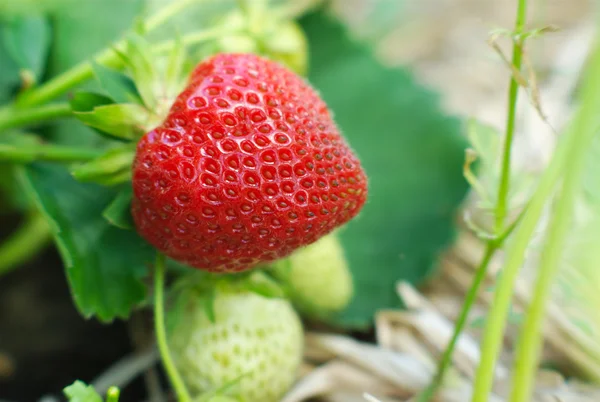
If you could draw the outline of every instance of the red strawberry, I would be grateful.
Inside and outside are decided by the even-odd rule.
[[[297,248],[310,244],[355,217],[363,206],[367,196],[367,180],[359,161],[340,134],[324,102],[302,78],[275,62],[250,54],[220,54],[200,63],[192,73],[187,87],[177,98],[163,124],[146,134],[139,143],[133,169],[133,216],[139,233],[160,251],[175,260],[212,272],[234,272],[246,270],[263,261],[272,261],[288,255]]]

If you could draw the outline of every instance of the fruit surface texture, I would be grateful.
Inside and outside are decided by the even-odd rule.
[[[157,249],[177,261],[212,272],[237,272],[247,270],[262,262],[273,261],[288,255],[298,248],[312,243],[355,217],[364,205],[367,195],[367,179],[359,160],[335,124],[326,104],[304,79],[276,62],[251,54],[220,54],[200,63],[191,74],[187,88],[177,97],[163,124],[143,136],[138,145],[133,168],[133,190],[132,213],[138,232]]]
[[[214,323],[206,312],[205,305],[192,297],[188,301],[184,315],[172,332],[170,344],[174,359],[187,384],[195,394],[201,394],[219,389],[234,382],[227,394],[244,401],[277,402],[287,392],[295,380],[302,357],[303,332],[300,320],[290,303],[286,299],[267,298],[251,292],[232,290],[218,290],[214,300]]]

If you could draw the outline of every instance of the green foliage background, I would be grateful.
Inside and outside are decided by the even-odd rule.
[[[399,279],[419,284],[433,271],[438,256],[452,241],[454,234],[454,218],[468,187],[462,175],[463,156],[467,144],[461,133],[460,120],[443,114],[439,107],[436,94],[417,83],[408,69],[386,67],[374,57],[370,45],[354,40],[338,20],[321,9],[299,19],[309,40],[310,56],[309,81],[318,89],[331,108],[338,123],[363,162],[369,178],[369,201],[360,216],[342,230],[342,237],[355,279],[355,297],[348,309],[333,319],[336,325],[363,328],[369,324],[377,309],[401,306],[394,287]],[[106,321],[125,317],[146,299],[144,279],[153,256],[152,249],[133,232],[114,226],[101,214],[117,194],[117,190],[75,181],[65,167],[36,164],[19,169],[19,176],[28,196],[41,208],[51,223],[55,239],[63,259],[75,302],[82,314]],[[43,4],[30,0],[13,7],[0,1],[2,15],[0,37],[0,102],[5,102],[18,90],[20,70],[28,69],[40,80],[49,78],[86,59],[124,34],[138,16],[164,2],[135,0],[78,0],[76,8],[70,0],[47,1]],[[56,142],[104,148],[112,143],[76,121],[72,120],[37,128],[42,135]],[[175,34],[174,25],[183,31],[191,26],[198,30],[230,2],[223,2],[205,13],[200,9],[185,14],[182,20],[153,34],[152,39],[165,39]],[[15,44],[22,44],[22,52],[14,53]],[[98,82],[90,82],[86,88],[98,88]],[[13,174],[4,169],[0,175]]]

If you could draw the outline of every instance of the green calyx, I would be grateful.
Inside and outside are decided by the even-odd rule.
[[[98,157],[90,161],[77,166],[71,170],[72,175],[79,181],[84,182],[93,182],[104,185],[111,186],[127,182],[131,177],[131,166],[135,153],[135,148],[132,143],[119,147],[110,149]]]
[[[327,316],[341,310],[347,306],[353,296],[353,285],[352,278],[343,248],[336,234],[330,234],[310,245],[298,250],[288,257],[275,263],[271,272],[285,287],[291,300],[298,309],[306,315],[318,318]]]
[[[154,53],[151,45],[141,34],[135,33],[130,35],[120,48],[113,49],[120,59],[121,64],[125,67],[123,73],[97,64],[93,64],[93,72],[102,89],[102,93],[84,92],[77,92],[70,103],[75,116],[82,122],[102,134],[114,139],[137,142],[144,134],[162,122],[166,116],[176,96],[184,87],[190,67],[181,37],[174,41],[167,55],[163,55]]]

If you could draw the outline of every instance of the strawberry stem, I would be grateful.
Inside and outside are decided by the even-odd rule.
[[[86,60],[48,81],[44,84],[34,89],[23,93],[17,98],[16,105],[22,108],[43,104],[62,95],[75,86],[93,77],[93,71],[90,62]],[[180,0],[171,3],[146,20],[144,24],[144,31],[148,33],[160,27],[174,16],[182,11],[193,2],[211,1],[213,0]],[[91,58],[99,64],[109,67],[116,68],[121,68],[123,65],[122,61],[113,49],[122,49],[125,41],[121,40],[108,48],[101,51]]]
[[[515,281],[525,258],[525,252],[536,229],[543,210],[549,198],[554,190],[566,161],[566,149],[570,148],[569,144],[575,136],[569,135],[564,139],[565,144],[559,146],[550,164],[542,176],[538,186],[518,227],[511,242],[511,246],[507,251],[507,256],[501,273],[499,277],[490,310],[488,314],[482,342],[480,347],[481,357],[475,378],[474,391],[472,402],[483,402],[487,401],[493,382],[496,362],[501,347]]]
[[[75,162],[85,162],[100,156],[104,153],[101,150],[85,148],[56,145],[8,145],[0,144],[0,161],[4,162],[21,163],[30,163],[36,161],[62,162],[66,163]]]
[[[419,395],[418,402],[427,402],[431,400],[437,391],[443,380],[445,374],[451,363],[453,353],[457,342],[466,324],[469,312],[477,297],[478,291],[486,275],[488,265],[498,248],[498,242],[488,242],[484,255],[476,272],[472,283],[467,294],[459,316],[455,325],[455,329],[451,339],[440,360],[437,371],[430,385]]]
[[[0,132],[12,128],[25,126],[65,117],[69,117],[73,114],[68,103],[56,103],[34,108],[21,109],[12,107],[4,108],[0,108]]]
[[[178,401],[183,402],[190,402],[192,399],[172,359],[168,346],[165,326],[164,309],[164,297],[165,257],[161,253],[157,253],[155,268],[154,289],[154,311],[155,329],[158,347],[164,367],[176,393]]]
[[[501,175],[498,190],[498,197],[495,209],[495,238],[487,241],[486,250],[474,277],[467,294],[458,319],[455,325],[451,340],[446,348],[438,365],[437,371],[432,382],[418,398],[418,402],[429,402],[443,381],[444,375],[450,365],[453,353],[458,339],[466,324],[468,315],[476,299],[481,284],[486,274],[489,263],[498,249],[502,247],[504,241],[511,233],[520,219],[520,217],[505,230],[505,223],[507,212],[507,201],[510,184],[510,172],[511,152],[515,129],[517,100],[519,84],[512,74],[508,94],[508,108],[506,124],[506,131],[502,154]],[[523,32],[526,18],[527,0],[519,0],[515,24],[512,59],[512,64],[516,71],[521,71],[523,44],[524,39],[519,35]]]
[[[443,354],[438,365],[437,371],[431,384],[419,395],[418,402],[426,402],[430,401],[443,381],[444,375],[451,363],[453,353],[461,333],[465,326],[471,309],[477,298],[478,291],[486,275],[488,266],[498,249],[503,245],[506,238],[510,235],[521,220],[526,210],[525,208],[521,213],[501,235],[494,239],[488,240],[484,254],[477,269],[471,285],[465,297],[465,300],[456,323],[452,337]]]
[[[31,107],[45,103],[57,98],[64,94],[74,87],[93,78],[94,74],[91,62],[84,61],[33,90],[24,93],[18,97],[15,104],[0,108],[0,129],[24,125],[29,121],[21,122],[13,119],[5,123],[1,117],[17,112],[26,114]],[[182,37],[183,45],[190,46],[221,37],[223,34],[235,32],[235,30],[228,30],[222,29],[209,29],[191,33]],[[95,62],[106,67],[120,69],[124,67],[123,61],[113,49],[109,47],[93,58]],[[159,42],[154,47],[155,53],[164,53],[169,51],[176,45],[174,40]],[[123,46],[123,41],[113,46],[118,49]],[[51,115],[47,118],[63,117]],[[43,107],[35,110],[43,110]]]
[[[40,86],[29,91],[23,92],[17,99],[15,103],[15,107],[23,109],[46,103],[64,94],[71,88],[92,78],[93,72],[91,63],[87,60],[74,66],[70,69],[55,77]],[[123,64],[112,48],[109,48],[104,50],[92,57],[97,63],[107,67],[118,68]],[[119,47],[123,44],[119,42],[115,47]]]
[[[512,144],[515,130],[516,110],[519,84],[513,74],[511,78],[508,97],[508,109],[505,138],[502,157],[502,166],[500,182],[498,192],[498,199],[495,213],[496,217],[496,233],[500,233],[503,229],[507,213],[507,201],[510,184],[510,167]],[[523,33],[526,16],[527,0],[519,0],[514,32],[512,59],[513,71],[521,71],[523,46],[523,37],[519,34]]]

